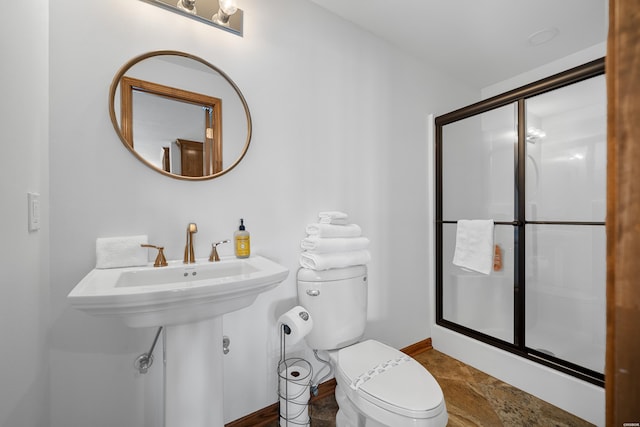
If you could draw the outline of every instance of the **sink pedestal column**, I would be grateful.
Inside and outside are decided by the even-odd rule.
[[[165,427],[224,427],[223,406],[223,380],[222,315],[212,319],[191,323],[165,327],[165,405]]]

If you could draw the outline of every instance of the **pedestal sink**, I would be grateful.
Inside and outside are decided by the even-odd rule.
[[[180,261],[171,261],[168,266],[156,268],[152,266],[105,269],[94,269],[77,284],[67,297],[72,306],[94,316],[118,317],[131,327],[165,327],[165,427],[220,427],[224,426],[223,405],[222,315],[251,305],[259,294],[273,288],[287,277],[288,269],[260,255],[244,259],[229,258],[212,263],[202,259],[193,264],[184,264]]]

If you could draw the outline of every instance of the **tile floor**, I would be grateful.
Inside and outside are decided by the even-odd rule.
[[[413,357],[432,373],[442,388],[445,398],[449,415],[449,427],[495,426],[545,426],[573,427],[584,426],[591,426],[591,424],[571,414],[522,391],[461,362],[435,350],[429,350]],[[335,416],[337,406],[333,395],[311,404],[312,427],[335,427]],[[275,422],[268,427],[277,427]]]

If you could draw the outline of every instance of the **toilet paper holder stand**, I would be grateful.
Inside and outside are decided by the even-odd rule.
[[[278,376],[278,391],[280,419],[279,423],[281,427],[290,426],[310,426],[309,406],[310,396],[310,391],[313,375],[313,370],[311,364],[306,360],[302,358],[286,358],[286,336],[291,333],[291,329],[285,324],[281,324],[280,331],[280,357],[277,368]]]

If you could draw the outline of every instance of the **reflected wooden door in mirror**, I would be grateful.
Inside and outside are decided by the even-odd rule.
[[[204,175],[203,170],[204,152],[202,143],[195,141],[182,140],[178,139],[177,144],[180,149],[180,153],[181,173],[183,176],[198,177]]]

